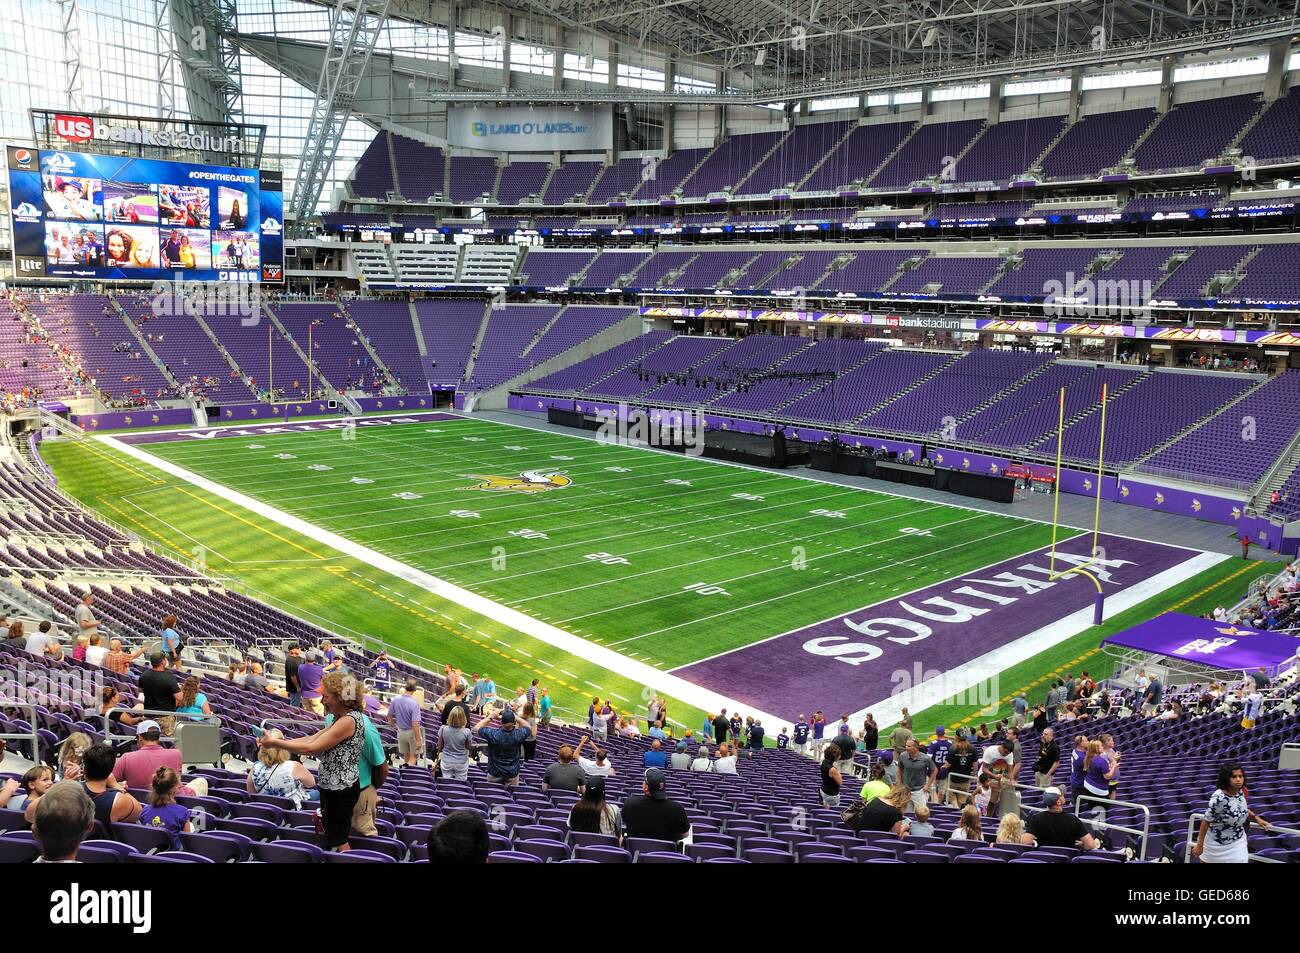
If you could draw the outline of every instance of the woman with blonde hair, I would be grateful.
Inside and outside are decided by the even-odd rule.
[[[93,743],[89,736],[81,732],[73,732],[66,738],[61,747],[59,769],[60,780],[67,780],[80,781],[82,777],[82,755],[91,747]]]
[[[329,726],[307,737],[292,739],[269,739],[266,734],[258,739],[259,746],[285,750],[295,754],[317,756],[320,764],[317,785],[321,791],[321,816],[325,831],[326,850],[345,852],[351,849],[348,843],[353,812],[360,796],[359,765],[364,746],[365,722],[361,713],[362,695],[353,676],[341,673],[330,673],[321,680],[321,699],[324,709],[335,718]]]
[[[899,837],[906,837],[909,832],[909,823],[902,812],[911,804],[911,792],[904,783],[891,786],[889,793],[881,797],[874,798],[859,809],[855,806],[846,812],[845,823],[852,829],[859,832],[864,831],[889,832]]]
[[[266,746],[259,749],[257,761],[249,771],[247,777],[247,789],[250,794],[265,794],[288,798],[294,801],[295,809],[301,809],[303,802],[318,799],[315,789],[316,779],[301,763],[290,759],[288,750],[280,747]],[[279,729],[268,728],[262,736],[273,742],[280,740],[283,736]]]
[[[1009,813],[1002,816],[994,843],[1001,844],[1020,844],[1024,829],[1023,823],[1018,814]]]
[[[973,804],[967,804],[963,809],[958,826],[949,837],[949,841],[955,841],[966,840],[978,842],[983,842],[984,836],[981,824],[981,814],[978,808]]]

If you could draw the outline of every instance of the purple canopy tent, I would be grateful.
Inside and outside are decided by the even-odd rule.
[[[1285,633],[1251,629],[1184,614],[1170,612],[1108,637],[1101,642],[1102,650],[1130,665],[1136,664],[1146,657],[1171,670],[1197,678],[1204,678],[1211,672],[1228,672],[1264,669],[1273,677],[1295,665],[1300,647],[1300,638]]]

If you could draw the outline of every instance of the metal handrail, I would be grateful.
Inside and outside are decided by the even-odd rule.
[[[38,717],[35,703],[7,698],[0,698],[0,707],[7,708],[18,708],[27,709],[30,713],[29,723],[32,727],[30,733],[0,733],[0,740],[28,740],[31,744],[32,761],[39,764],[40,760],[39,736],[37,727]]]
[[[208,715],[185,713],[180,713],[173,711],[132,708],[130,709],[118,709],[134,717],[140,715],[156,718],[161,717],[168,717],[184,719],[188,721],[207,725],[211,724],[220,729],[222,723],[219,714]],[[103,721],[105,737],[111,736],[111,718],[107,712],[95,717]]]
[[[1201,812],[1196,812],[1189,816],[1187,831],[1187,836],[1184,847],[1184,863],[1191,863],[1191,852],[1197,832],[1196,827],[1198,821],[1207,820],[1207,815]],[[1268,831],[1294,835],[1300,835],[1300,830],[1271,825],[1267,828],[1260,828]],[[1286,863],[1284,861],[1252,854],[1248,851],[1247,856],[1250,861],[1262,863]],[[1250,822],[1248,818],[1246,826],[1249,830]]]
[[[1076,815],[1080,814],[1080,807],[1084,801],[1094,802],[1105,806],[1128,807],[1135,808],[1143,812],[1144,818],[1144,824],[1140,830],[1102,821],[1090,822],[1096,826],[1100,826],[1128,833],[1140,835],[1140,840],[1139,860],[1145,860],[1151,825],[1151,811],[1147,806],[1136,802],[1123,801],[1099,797],[1089,794],[1081,794],[1076,797],[1075,806]]]

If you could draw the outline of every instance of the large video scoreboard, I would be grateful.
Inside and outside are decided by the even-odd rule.
[[[213,281],[280,282],[283,278],[283,199],[280,173],[142,158],[11,147],[6,149],[16,279],[49,278],[148,281],[164,279]]]

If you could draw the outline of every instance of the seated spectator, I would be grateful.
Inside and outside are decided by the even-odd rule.
[[[569,818],[569,827],[571,831],[587,833],[600,833],[619,837],[622,827],[622,817],[619,807],[606,803],[605,794],[605,778],[595,777],[588,780],[581,797],[572,807]]]
[[[73,780],[80,781],[82,777],[82,764],[85,751],[89,749],[93,743],[89,736],[81,732],[73,732],[60,744],[59,767],[60,780]]]
[[[591,739],[584,736],[575,750],[575,757],[587,777],[605,777],[617,775],[617,771],[608,760],[607,752],[602,748],[596,747],[594,759],[588,759],[581,757],[581,750]]]
[[[212,712],[206,695],[199,691],[200,683],[198,676],[190,675],[185,680],[175,712],[180,715],[211,717]]]
[[[643,753],[643,766],[648,768],[653,767],[663,769],[667,767],[667,758],[666,754],[662,749],[661,741],[657,739],[652,742],[651,748]]]
[[[541,783],[541,791],[546,792],[552,789],[581,793],[585,783],[586,777],[582,767],[574,761],[574,750],[572,746],[564,745],[557,752],[558,761],[547,768]]]
[[[1024,830],[1024,826],[1019,815],[1012,813],[1002,815],[994,843],[1001,844],[1021,844]]]
[[[132,714],[130,709],[120,708],[121,698],[120,694],[115,686],[107,685],[101,691],[101,704],[96,714],[100,717],[107,717],[110,722],[128,727],[133,727],[141,720],[140,716]]]
[[[94,804],[94,817],[108,830],[111,823],[133,823],[139,816],[142,807],[136,799],[120,787],[114,772],[117,757],[112,747],[106,744],[100,743],[91,746],[84,754],[82,768],[83,779],[80,783]]]
[[[670,757],[670,767],[674,770],[690,770],[691,766],[691,759],[687,749],[687,741],[679,741],[674,751]]]
[[[691,763],[690,770],[696,772],[711,772],[713,768],[710,752],[707,746],[702,744],[697,748],[696,757]]]
[[[6,810],[24,813],[24,818],[29,825],[34,820],[36,807],[39,801],[55,782],[54,770],[46,765],[37,765],[26,772],[21,780],[7,779],[0,788],[0,807]]]
[[[89,647],[89,636],[82,634],[76,637],[72,657],[74,661],[85,661],[87,652]]]
[[[110,641],[110,650],[105,656],[101,667],[120,675],[125,675],[129,671],[132,661],[144,654],[146,648],[142,647],[131,654],[123,651],[123,645],[120,639],[115,638]]]
[[[728,742],[718,746],[718,756],[713,763],[713,771],[717,774],[737,775],[737,758],[732,747]]]
[[[909,825],[902,811],[911,804],[911,792],[904,784],[897,784],[892,787],[887,795],[862,803],[862,807],[853,811],[845,821],[846,825],[856,832],[868,831],[891,832],[900,838],[908,835]]]
[[[79,783],[66,781],[51,786],[38,804],[33,825],[33,834],[42,851],[38,863],[75,863],[77,851],[82,841],[91,830],[95,819],[95,806]]]
[[[1025,826],[1021,840],[1024,844],[1042,847],[1081,847],[1086,850],[1092,850],[1097,844],[1090,831],[1076,815],[1064,811],[1065,800],[1059,788],[1051,787],[1043,791],[1043,805],[1046,810],[1036,813]]]
[[[649,737],[658,741],[667,741],[669,737],[662,724],[658,723],[652,723],[647,733]]]
[[[477,812],[455,811],[445,816],[431,831],[428,840],[429,863],[434,864],[452,865],[487,864],[490,850],[490,837],[485,818]]]
[[[263,674],[263,667],[260,662],[253,661],[250,666],[249,671],[244,680],[245,687],[255,691],[267,692],[272,691],[269,681]]]
[[[911,836],[933,836],[935,827],[930,822],[931,812],[928,804],[923,803],[915,806],[915,819],[910,826]]]
[[[957,828],[949,835],[949,841],[969,840],[979,842],[984,842],[984,836],[981,823],[981,812],[974,804],[967,804],[963,809]]]
[[[181,754],[179,749],[161,746],[161,728],[158,722],[153,720],[143,720],[136,726],[137,748],[117,758],[113,770],[115,779],[124,783],[128,788],[147,789],[151,787],[154,775],[159,767],[167,767],[180,774],[182,770]],[[192,796],[198,793],[193,787],[182,786],[179,794]]]
[[[860,794],[862,801],[869,801],[887,795],[891,787],[885,780],[885,765],[878,760],[871,765],[869,781],[865,782],[861,790]]]
[[[139,823],[154,829],[166,831],[171,838],[173,850],[182,850],[180,834],[191,832],[189,810],[175,801],[181,783],[177,772],[168,767],[159,767],[152,778],[149,804],[140,811]]]
[[[666,780],[664,772],[656,768],[645,770],[643,781],[643,795],[626,798],[622,811],[625,834],[629,837],[649,838],[673,842],[687,840],[691,834],[690,821],[683,806],[667,798],[665,788]]]
[[[89,637],[89,644],[85,654],[85,660],[88,664],[99,667],[108,653],[108,648],[101,645],[102,639],[101,635],[97,631]]]
[[[264,794],[292,799],[296,809],[301,810],[304,802],[319,801],[319,792],[315,789],[316,779],[299,761],[291,760],[287,749],[271,744],[259,748],[257,761],[247,773],[246,785],[249,794]],[[283,737],[279,729],[267,728],[263,736],[273,742]]]

